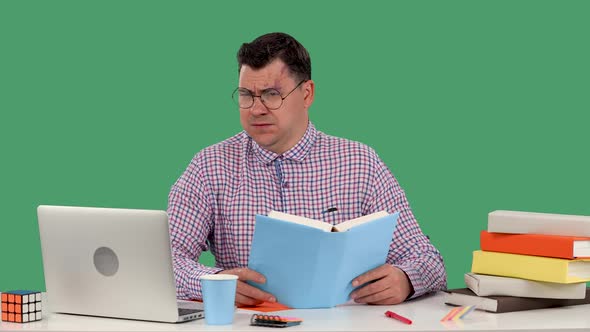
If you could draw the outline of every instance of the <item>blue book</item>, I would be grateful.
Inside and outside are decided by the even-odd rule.
[[[319,221],[272,211],[269,216],[257,215],[248,267],[264,275],[268,281],[264,284],[251,283],[255,286],[276,296],[278,302],[293,308],[317,308],[330,307],[347,302],[352,291],[352,280],[360,275],[385,263],[400,212],[392,214],[382,211],[345,222],[335,226]]]

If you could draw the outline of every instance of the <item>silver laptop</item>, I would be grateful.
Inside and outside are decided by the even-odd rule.
[[[53,206],[40,205],[37,210],[47,294],[49,309],[54,312],[142,320],[168,322],[180,322],[204,317],[203,310],[195,308],[181,308],[176,298],[175,282],[173,273],[167,214],[163,211],[77,207]]]

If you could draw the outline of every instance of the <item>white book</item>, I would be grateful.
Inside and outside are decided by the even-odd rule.
[[[539,234],[569,236],[590,237],[590,216],[540,213],[513,211],[497,210],[488,214],[488,232],[524,234]]]
[[[466,273],[464,276],[465,283],[469,289],[479,296],[509,296],[539,298],[566,299],[583,299],[586,295],[586,282],[579,283],[563,284],[528,280],[524,279],[496,276],[471,273]]]
[[[289,214],[273,210],[268,213],[268,217],[279,219],[302,225],[311,227],[323,230],[327,232],[331,232],[333,227],[331,224],[318,220],[308,218],[296,215]]]

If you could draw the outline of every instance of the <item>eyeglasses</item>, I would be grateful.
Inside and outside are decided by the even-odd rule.
[[[254,104],[255,100],[254,98],[258,97],[267,109],[271,110],[275,110],[281,107],[285,99],[303,83],[308,80],[303,79],[288,93],[283,97],[279,91],[273,88],[266,89],[262,91],[261,95],[254,95],[252,91],[244,88],[236,88],[232,95],[232,98],[237,105],[242,109],[247,109],[251,108]]]

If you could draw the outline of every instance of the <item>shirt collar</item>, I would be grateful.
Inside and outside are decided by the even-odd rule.
[[[260,161],[265,164],[270,164],[276,159],[282,156],[283,158],[299,162],[303,161],[309,153],[317,137],[318,133],[314,125],[310,122],[308,122],[308,126],[306,131],[302,138],[292,148],[280,155],[274,152],[265,149],[261,147],[253,140],[251,140],[254,153]]]

